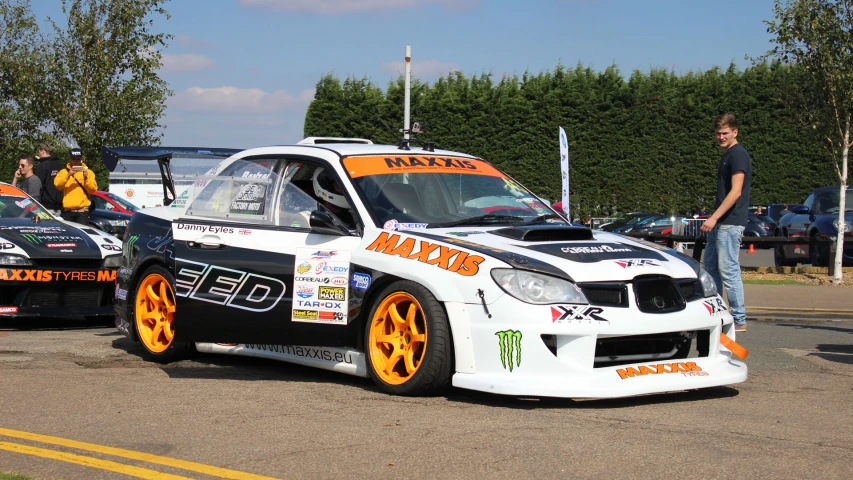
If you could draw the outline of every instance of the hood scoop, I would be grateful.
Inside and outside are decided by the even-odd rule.
[[[509,227],[489,231],[488,233],[505,237],[518,241],[529,242],[570,241],[576,241],[593,240],[593,235],[591,229],[584,227],[577,227],[557,225],[529,225],[527,226]]]

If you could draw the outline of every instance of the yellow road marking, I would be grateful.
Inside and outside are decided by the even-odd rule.
[[[145,468],[128,465],[106,460],[36,447],[8,442],[4,442],[0,441],[0,449],[23,454],[36,456],[80,465],[118,473],[143,479],[158,480],[192,480],[187,477],[173,475]]]
[[[162,465],[233,480],[276,480],[272,477],[268,477],[178,459],[135,451],[66,439],[59,437],[38,434],[10,429],[0,428],[0,435],[84,450]]]

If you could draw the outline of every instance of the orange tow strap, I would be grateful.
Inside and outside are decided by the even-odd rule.
[[[723,333],[720,333],[720,343],[731,352],[742,360],[746,359],[748,355],[748,350],[738,344],[733,340]]]

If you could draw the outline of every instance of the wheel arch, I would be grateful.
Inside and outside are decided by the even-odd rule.
[[[375,302],[379,300],[379,294],[384,288],[393,283],[400,280],[410,281],[416,283],[424,288],[437,299],[439,298],[436,294],[434,290],[420,282],[390,274],[386,274],[373,281],[365,296],[357,324],[358,328],[358,334],[356,344],[357,349],[367,354],[366,348],[365,335],[366,323],[370,321],[370,313]],[[459,328],[449,314],[445,300],[437,300],[446,315],[448,320],[451,344],[453,347],[453,354],[451,357],[452,364],[451,368],[452,372],[456,373],[457,357],[458,355],[455,340],[457,336],[456,328]]]

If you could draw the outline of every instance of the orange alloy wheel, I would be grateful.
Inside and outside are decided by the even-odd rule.
[[[425,353],[427,344],[427,329],[423,309],[413,296],[405,292],[394,292],[385,298],[375,312],[370,329],[368,348],[375,374],[384,382],[394,385],[400,385],[411,379],[419,369]]]
[[[168,280],[159,274],[153,273],[144,278],[140,284],[137,292],[135,308],[136,325],[139,338],[152,353],[162,353],[169,347],[174,336],[173,324],[175,309],[174,294]]]

